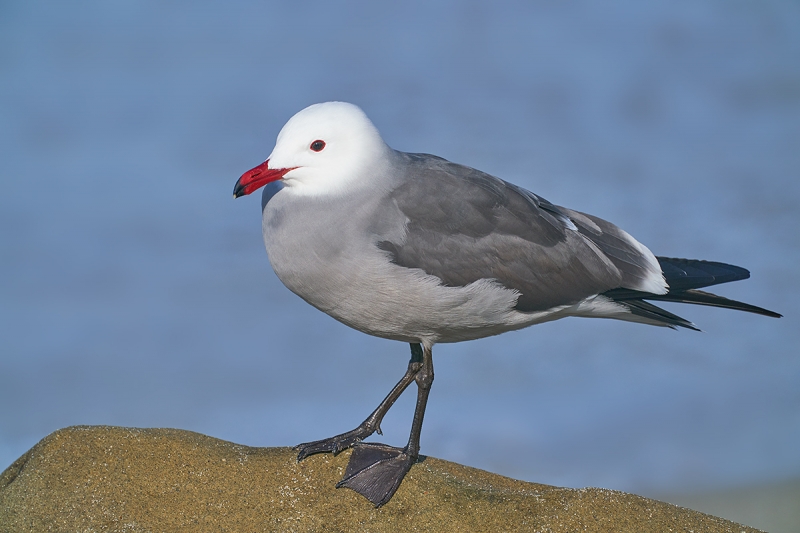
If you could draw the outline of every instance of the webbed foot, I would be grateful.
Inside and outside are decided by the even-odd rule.
[[[404,449],[377,443],[360,443],[355,446],[342,480],[337,484],[337,488],[346,487],[357,492],[369,500],[377,508],[388,502],[394,494],[406,474],[417,459]]]
[[[336,456],[342,451],[355,445],[372,434],[376,430],[371,430],[363,424],[353,430],[329,438],[297,445],[293,449],[298,451],[297,461],[301,461],[308,456],[319,453],[332,453]]]

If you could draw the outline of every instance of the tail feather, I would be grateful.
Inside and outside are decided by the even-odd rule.
[[[668,293],[661,295],[621,288],[607,291],[604,295],[627,307],[633,314],[653,322],[674,328],[678,326],[697,330],[693,323],[645,301],[650,300],[696,304],[738,310],[778,318],[782,315],[766,309],[696,289],[713,285],[746,279],[750,276],[749,271],[740,267],[723,263],[708,261],[657,257],[669,287]]]
[[[657,300],[710,306],[744,311],[771,317],[778,318],[782,317],[781,314],[756,306],[727,298],[703,291],[689,289],[681,291],[671,291],[665,295],[645,296],[650,300]]]
[[[638,300],[626,300],[622,302],[632,314],[656,323],[663,324],[675,330],[678,326],[693,330],[700,331],[693,323],[679,316],[669,312],[664,309],[640,299]]]
[[[675,258],[657,257],[663,273],[671,291],[703,288],[718,284],[748,279],[751,273],[746,269],[737,266],[719,262]]]

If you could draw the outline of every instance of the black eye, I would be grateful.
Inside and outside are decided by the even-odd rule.
[[[324,141],[320,140],[316,140],[311,143],[310,148],[312,151],[319,152],[323,150],[325,148],[326,144]]]

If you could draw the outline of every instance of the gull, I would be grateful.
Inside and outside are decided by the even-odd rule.
[[[262,195],[262,232],[269,260],[280,281],[303,300],[339,321],[366,334],[411,344],[411,357],[406,372],[377,408],[356,428],[339,435],[298,445],[298,462],[312,454],[353,449],[345,474],[337,486],[351,488],[379,507],[389,501],[419,456],[421,427],[433,376],[432,346],[482,338],[566,317],[599,317],[674,328],[698,329],[694,324],[650,302],[663,301],[707,305],[778,317],[778,313],[699,290],[704,287],[749,278],[747,269],[719,262],[659,257],[625,231],[604,219],[553,204],[529,191],[481,171],[428,154],[399,152],[389,147],[363,111],[350,103],[329,102],[313,105],[297,113],[283,127],[267,160],[241,175],[234,188],[234,198],[250,194],[268,184]],[[417,384],[417,400],[408,442],[404,448],[362,441],[377,431],[385,414],[412,382]]]

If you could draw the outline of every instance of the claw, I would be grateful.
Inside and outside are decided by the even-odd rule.
[[[344,487],[350,488],[366,498],[378,508],[390,500],[398,488],[407,472],[416,461],[416,457],[413,457],[403,449],[377,443],[359,443],[354,449],[342,480],[337,484],[337,488]]]

